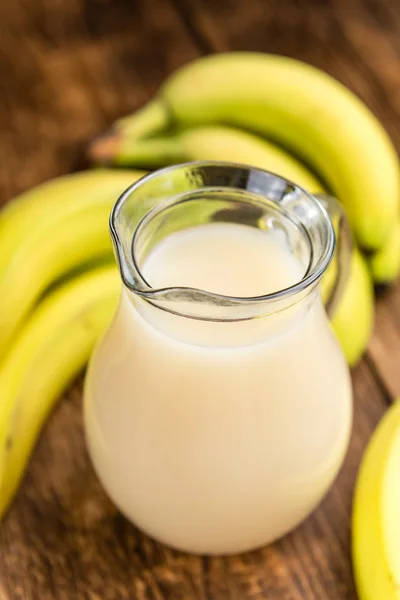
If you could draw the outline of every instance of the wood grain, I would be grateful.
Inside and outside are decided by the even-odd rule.
[[[398,147],[400,143],[398,127],[400,62],[400,8],[395,0],[337,1],[253,0],[243,3],[238,0],[141,0],[18,0],[0,4],[0,203],[32,185],[81,165],[82,148],[88,138],[107,127],[115,118],[137,108],[151,96],[168,73],[201,53],[234,49],[264,50],[292,55],[326,69],[360,95],[384,122]],[[50,599],[225,600],[253,599],[290,600],[354,600],[356,596],[352,579],[349,547],[352,492],[360,458],[371,433],[391,400],[400,392],[397,362],[400,351],[399,285],[379,298],[375,331],[368,356],[354,372],[355,416],[351,445],[339,478],[317,511],[292,534],[272,546],[239,557],[209,558],[187,556],[157,544],[135,529],[117,511],[99,486],[86,454],[81,421],[81,381],[65,396],[44,429],[23,485],[0,530],[0,600]]]
[[[393,288],[380,293],[378,296],[376,304],[376,319],[374,332],[369,344],[368,355],[371,359],[372,365],[375,370],[376,376],[385,392],[388,399],[392,400],[400,397],[400,285],[396,284]]]
[[[1,35],[0,52],[0,197],[4,200],[41,181],[69,171],[80,164],[83,146],[89,138],[109,126],[116,117],[137,108],[147,100],[167,74],[184,62],[196,56],[196,50],[175,12],[162,0],[146,0],[139,2],[100,0],[18,0],[8,6],[2,3],[0,10]]]

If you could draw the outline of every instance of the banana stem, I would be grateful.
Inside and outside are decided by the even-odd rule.
[[[189,159],[182,146],[177,138],[154,138],[146,140],[136,140],[131,137],[127,138],[124,136],[120,139],[117,152],[112,163],[118,166],[125,166],[142,165],[148,168],[159,167],[169,165],[178,162],[182,162]]]
[[[111,134],[95,139],[88,148],[88,158],[95,164],[111,165],[124,167],[128,167],[134,165],[144,165],[147,169],[156,168],[179,162],[183,162],[190,159],[178,137],[165,137],[146,139],[142,140],[133,138],[124,134]]]
[[[163,130],[167,128],[170,123],[170,116],[166,105],[161,98],[155,98],[149,102],[143,107],[136,112],[132,114],[117,120],[115,125],[118,132],[137,139],[146,137]]]

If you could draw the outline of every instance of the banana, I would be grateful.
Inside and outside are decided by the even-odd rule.
[[[353,506],[352,531],[352,556],[356,584],[360,600],[400,600],[400,437],[400,401],[397,401],[387,412],[372,436],[362,461],[356,484]]]
[[[54,194],[47,196],[47,202],[53,205],[41,217],[40,195],[31,195],[32,202],[19,200],[16,208],[4,218],[3,226],[7,220],[8,226],[0,243],[0,253],[2,248],[6,255],[8,245],[11,256],[0,274],[0,292],[2,300],[0,306],[0,358],[6,351],[12,337],[17,331],[23,321],[45,290],[58,279],[73,271],[96,260],[113,255],[108,229],[109,213],[118,195],[141,174],[129,172],[114,178],[111,174],[110,182],[105,176],[102,187],[98,188],[96,193],[90,191],[90,177],[86,179],[83,188],[77,187],[73,196],[71,188],[67,191],[63,190],[65,202],[56,202],[56,183],[52,184]],[[34,226],[30,226],[30,219],[35,212],[37,217]],[[7,238],[7,231],[12,231]],[[46,213],[52,211],[51,217]]]
[[[349,366],[354,366],[361,357],[366,348],[372,332],[374,317],[374,294],[373,285],[366,261],[358,250],[354,249],[352,254],[349,277],[344,290],[336,308],[331,321],[333,329],[339,341]]]
[[[393,282],[398,276],[400,272],[400,219],[398,219],[394,227],[384,245],[370,257],[369,263],[374,280],[377,284],[387,284]]]
[[[244,52],[231,52],[207,56],[188,64],[167,79],[156,98],[135,114],[119,120],[115,129],[127,136],[138,137],[150,135],[175,125],[188,126],[212,123],[225,123],[249,129],[274,140],[291,150],[313,167],[335,196],[344,204],[359,243],[367,249],[379,249],[383,244],[399,211],[400,185],[398,159],[392,143],[377,119],[355,95],[327,74],[307,64],[282,56]]]
[[[145,174],[140,171],[118,171],[110,169],[93,169],[59,177],[37,186],[23,193],[7,203],[0,211],[0,276],[12,261],[16,250],[23,240],[30,235],[31,231],[39,226],[48,225],[58,220],[61,214],[68,214],[87,206],[91,206],[110,198],[116,198],[134,181]]]
[[[0,370],[0,517],[4,513],[15,493],[44,420],[63,391],[85,365],[96,341],[110,322],[116,307],[120,289],[120,282],[116,266],[95,269],[61,286],[45,298],[21,331]]]
[[[136,139],[117,135],[95,140],[89,149],[89,156],[94,163],[112,164],[118,166],[132,166],[159,167],[180,162],[203,160],[227,161],[241,163],[265,169],[278,174],[313,192],[323,191],[323,186],[313,174],[306,167],[284,150],[254,134],[232,127],[217,125],[210,125],[183,130],[167,137],[159,137],[148,139]]]

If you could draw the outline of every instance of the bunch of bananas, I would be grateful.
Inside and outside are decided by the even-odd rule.
[[[166,81],[155,98],[136,113],[116,122],[113,133],[92,145],[89,153],[95,162],[106,162],[117,165],[135,165],[158,166],[186,159],[218,159],[255,161],[265,168],[274,167],[275,161],[262,156],[261,138],[266,138],[285,148],[310,167],[345,207],[360,247],[374,252],[371,265],[375,280],[381,283],[393,280],[400,269],[399,199],[400,189],[398,157],[384,129],[364,104],[347,89],[328,75],[306,64],[282,56],[240,52],[213,55],[200,59],[185,66]],[[212,136],[213,126],[222,124],[240,128],[258,134],[258,143],[242,136],[235,139],[234,130],[218,141],[220,130]],[[208,126],[199,132],[187,128]],[[316,181],[308,180],[310,192]]]
[[[112,318],[118,299],[120,287],[118,274],[112,259],[112,248],[108,232],[108,217],[115,199],[135,180],[144,174],[137,171],[121,172],[103,169],[73,174],[53,180],[17,197],[0,211],[0,287],[3,293],[0,308],[0,516],[4,513],[17,488],[42,423],[56,400],[65,388],[86,364],[94,344]]]
[[[373,283],[391,283],[400,272],[400,182],[397,153],[379,122],[354,95],[331,77],[305,64],[283,57],[246,52],[213,55],[187,65],[166,81],[157,97],[136,113],[116,122],[111,131],[93,141],[87,150],[91,161],[104,167],[62,177],[31,190],[10,202],[0,213],[0,394],[0,515],[4,512],[15,492],[44,419],[62,391],[84,366],[95,342],[111,319],[118,298],[119,284],[108,233],[108,216],[112,205],[121,192],[144,173],[136,168],[150,169],[187,160],[223,160],[254,165],[282,175],[311,192],[331,192],[346,208],[356,240],[346,289],[331,321],[350,365],[356,364],[368,342],[373,320]]]

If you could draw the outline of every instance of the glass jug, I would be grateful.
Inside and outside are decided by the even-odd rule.
[[[349,255],[348,239],[339,236],[347,227],[334,200],[327,197],[318,200],[284,178],[258,169],[223,163],[192,163],[159,170],[131,186],[118,200],[111,214],[111,232],[123,283],[120,303],[115,319],[92,358],[85,385],[84,417],[88,447],[95,469],[107,492],[124,514],[149,535],[173,547],[193,553],[226,554],[242,552],[268,543],[294,528],[316,507],[336,476],[348,445],[352,414],[351,382],[345,359],[332,332],[321,297],[320,281],[333,257],[336,236],[327,209],[339,218],[338,263],[327,301],[331,308],[341,291]],[[241,231],[279,237],[291,258],[301,265],[301,276],[290,286],[261,295],[236,297],[185,285],[153,286],[145,278],[145,262],[172,237],[185,232],[188,236],[204,227],[230,225]]]

